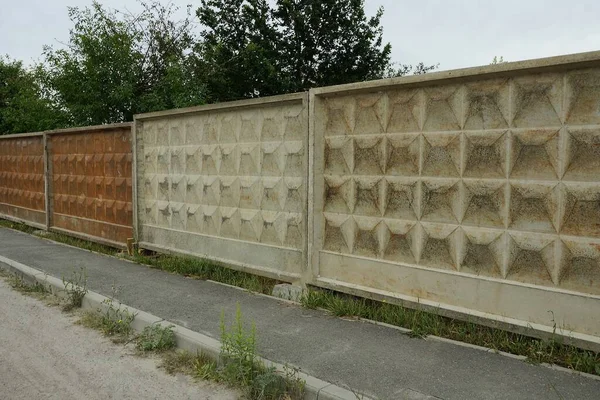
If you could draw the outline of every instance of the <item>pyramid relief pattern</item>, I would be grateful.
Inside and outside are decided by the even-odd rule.
[[[4,139],[0,145],[0,203],[26,208],[26,209],[43,211],[45,207],[44,196],[45,191],[44,184],[43,142],[41,137],[28,137]]]
[[[120,225],[119,232],[120,238],[116,239],[117,232],[110,231],[111,240],[124,241],[124,233],[132,223],[132,159],[129,129],[90,132],[75,134],[56,134],[49,137],[50,144],[52,148],[52,155],[50,160],[52,173],[53,208],[54,214],[80,218],[88,220],[77,225],[69,226],[68,229],[75,230],[79,229],[93,236],[103,237],[113,228],[107,228],[108,224]],[[95,228],[87,221],[95,221],[106,224],[103,228]],[[148,184],[158,186],[158,181]]]
[[[600,68],[562,73],[550,73],[408,89],[378,88],[378,93],[323,95],[316,107],[315,139],[324,141],[317,156],[324,163],[315,166],[317,179],[322,171],[323,199],[316,199],[317,209],[322,201],[321,232],[323,250],[348,255],[534,284],[559,287],[600,294],[600,102]]]
[[[144,121],[143,128],[144,171],[142,181],[145,210],[139,214],[143,224],[176,230],[298,249],[302,249],[305,236],[304,232],[306,156],[305,140],[306,136],[302,105],[276,105],[237,111],[221,111],[177,118]],[[344,146],[337,141],[331,146]],[[332,163],[340,163],[334,156]]]

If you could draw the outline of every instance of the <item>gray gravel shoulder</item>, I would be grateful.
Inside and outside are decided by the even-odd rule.
[[[160,361],[156,358],[142,358],[134,356],[132,347],[116,345],[96,332],[74,324],[76,318],[65,314],[55,307],[49,307],[41,301],[23,295],[11,289],[4,280],[0,279],[0,356],[0,396],[5,399],[133,399],[238,399],[237,392],[209,382],[195,382],[184,376],[172,376],[157,368]]]

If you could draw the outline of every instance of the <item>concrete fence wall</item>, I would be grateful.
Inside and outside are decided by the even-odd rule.
[[[600,338],[600,111],[600,64],[597,53],[433,74],[427,76],[318,89],[311,93],[311,140],[314,146],[311,174],[312,203],[311,254],[315,284],[356,294],[387,298],[437,308],[449,314],[478,317],[551,331],[553,326]]]
[[[43,229],[52,230],[123,248],[133,235],[131,123],[58,130],[32,134],[0,136],[0,217],[18,221]]]
[[[299,94],[213,105],[181,110],[154,113],[136,116],[135,137],[137,184],[137,235],[140,247],[200,256],[259,274],[288,281],[299,281],[306,268],[307,227],[308,125],[307,95]]]
[[[596,52],[316,89],[305,93],[137,115],[133,127],[133,158],[130,145],[130,124],[0,138],[0,214],[51,228],[120,246],[133,233],[141,248],[207,258],[246,271],[286,281],[312,285],[416,307],[429,308],[443,314],[511,329],[563,334],[585,347],[600,349],[600,52]],[[44,192],[44,169],[50,178]]]

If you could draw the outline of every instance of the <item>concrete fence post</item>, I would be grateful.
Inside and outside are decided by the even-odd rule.
[[[45,210],[45,227],[47,231],[51,228],[52,224],[52,200],[51,202],[52,181],[51,162],[50,147],[47,133],[45,131],[43,134],[43,152],[44,174],[44,188]]]
[[[134,118],[131,131],[132,163],[132,205],[133,237],[134,243],[137,244],[139,238],[138,209],[138,177],[137,173],[138,169],[138,160],[137,137],[138,133],[141,129],[141,124]]]

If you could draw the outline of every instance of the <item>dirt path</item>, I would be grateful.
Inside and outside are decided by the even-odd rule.
[[[131,347],[116,346],[96,332],[73,324],[75,318],[64,314],[57,307],[48,307],[40,301],[23,295],[11,289],[4,280],[0,278],[0,399],[90,399],[238,399],[237,393],[214,384],[202,382],[196,383],[183,376],[174,377],[157,368],[157,359],[135,357]]]

